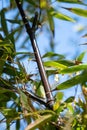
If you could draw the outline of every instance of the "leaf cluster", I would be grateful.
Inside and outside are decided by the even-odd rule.
[[[83,52],[74,60],[69,60],[62,54],[60,54],[50,51],[46,53],[42,56],[43,62],[48,78],[52,76],[57,76],[62,79],[61,77],[67,76],[67,80],[60,82],[58,79],[57,85],[53,87],[51,85],[52,94],[53,92],[55,102],[52,110],[49,109],[46,103],[46,94],[37,70],[33,73],[28,72],[22,62],[24,58],[28,58],[33,64],[36,62],[34,55],[31,50],[31,46],[27,45],[29,39],[24,28],[24,24],[19,16],[20,15],[18,11],[14,0],[9,0],[9,6],[1,8],[0,15],[1,19],[0,24],[0,111],[3,118],[0,121],[0,123],[6,122],[6,129],[10,129],[12,124],[14,123],[17,130],[21,129],[21,124],[22,120],[26,122],[25,130],[33,130],[37,128],[39,129],[48,130],[52,129],[53,130],[60,129],[79,130],[79,129],[83,130],[87,130],[87,63],[83,63],[83,59],[86,53],[87,52]],[[36,30],[36,36],[39,37],[42,30],[44,31],[44,27],[48,32],[48,33],[52,34],[52,37],[55,36],[55,22],[54,24],[55,19],[71,22],[75,22],[75,19],[73,18],[67,12],[67,16],[64,12],[58,10],[57,5],[59,4],[64,6],[58,7],[68,11],[75,15],[87,18],[87,10],[82,8],[75,8],[74,5],[81,5],[86,7],[87,5],[81,1],[77,0],[57,0],[54,2],[51,0],[36,0],[38,1],[32,0],[22,0],[20,1],[24,8],[24,9],[31,26],[33,23],[35,11],[38,10],[39,18],[37,25],[38,30]],[[69,88],[76,87],[81,86],[82,90],[81,92],[83,93],[80,100],[76,101],[75,95],[71,96],[64,100],[64,90],[69,94]],[[13,11],[15,12],[12,17],[7,18],[9,12],[12,16]],[[24,49],[23,52],[18,51],[18,45],[20,49]],[[51,49],[55,48],[51,41]],[[69,7],[66,5],[69,4]],[[84,100],[82,101],[83,96]]]

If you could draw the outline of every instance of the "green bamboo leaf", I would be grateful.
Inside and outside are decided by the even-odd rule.
[[[8,19],[4,19],[7,21],[13,24],[18,24],[23,25],[23,21],[22,20],[18,20]]]
[[[32,57],[34,57],[34,53],[28,52],[15,52],[14,55],[22,55],[20,54],[26,55]]]
[[[28,3],[35,7],[39,6],[38,5],[37,1],[33,0],[32,1],[30,0],[26,0]]]
[[[53,37],[54,35],[54,23],[53,16],[52,18],[49,12],[49,10],[47,10],[48,19],[49,23],[50,29],[52,31]]]
[[[44,62],[44,65],[48,67],[52,67],[58,69],[63,69],[67,67],[67,66],[64,65],[54,61],[46,61],[48,62]]]
[[[73,4],[71,3],[78,4],[83,4],[82,1],[76,0],[56,0],[60,2],[70,3]]]
[[[20,96],[20,100],[23,107],[24,108],[27,110],[31,110],[30,109],[28,105],[28,99],[26,95],[20,90],[19,89]]]
[[[73,96],[72,96],[65,100],[66,103],[70,103],[74,101],[75,97]]]
[[[74,61],[66,60],[57,60],[59,61],[55,61],[66,66],[71,66],[75,65],[75,62]]]
[[[87,72],[86,72],[84,73],[83,73],[72,78],[60,84],[55,88],[58,90],[62,90],[67,89],[78,84],[82,84],[86,82],[87,82]]]
[[[25,110],[32,111],[33,110],[31,100],[30,100],[28,96],[27,98],[27,95],[23,92],[20,90],[19,89],[20,97],[20,101],[22,106]]]
[[[81,62],[83,59],[86,53],[86,52],[87,51],[83,52],[76,58],[76,60]]]
[[[87,17],[87,10],[79,8],[69,8],[63,7],[63,8],[68,10],[80,16]]]
[[[47,1],[45,0],[40,0],[40,8],[42,8],[40,9],[47,8]]]
[[[0,86],[4,88],[12,89],[13,85],[12,87],[12,83],[11,83],[7,80],[6,80],[1,77],[0,78]]]
[[[78,72],[79,71],[86,70],[87,68],[87,64],[80,64],[82,65],[77,65],[67,68],[64,69],[59,72],[63,74]]]
[[[45,115],[47,116],[42,116],[33,123],[32,123],[25,128],[25,130],[33,130],[46,123],[50,121],[52,117],[52,115]]]
[[[61,13],[57,11],[53,8],[51,7],[49,10],[50,15],[56,18],[67,21],[74,22],[76,21],[72,18]]]
[[[1,24],[3,31],[6,37],[8,35],[8,31],[7,24],[5,18],[5,10],[3,10],[5,9],[1,10]]]
[[[37,89],[37,91],[36,92],[39,97],[46,98],[45,91],[44,92],[44,88],[41,84]]]
[[[0,76],[2,73],[4,68],[4,64],[5,64],[7,58],[7,54],[3,54],[2,58],[0,60]]]
[[[4,93],[6,93],[13,92],[9,89],[7,89],[0,87],[0,95]],[[0,96],[0,98],[1,98],[1,97]]]
[[[20,74],[21,73],[17,70],[18,69],[10,65],[5,63],[3,70],[3,73],[8,75],[11,76],[19,76]]]
[[[48,52],[42,56],[44,57],[42,58],[52,57],[56,57],[56,56],[60,58],[61,59],[66,58],[62,55],[57,53],[52,52]]]
[[[8,119],[10,118],[14,118],[13,119],[16,117],[19,117],[18,111],[17,113],[16,111],[13,107],[13,109],[7,108],[8,109],[4,108],[4,110],[2,107],[2,113],[7,117],[8,121],[12,121]]]

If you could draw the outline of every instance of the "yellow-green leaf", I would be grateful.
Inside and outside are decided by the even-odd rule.
[[[87,69],[87,64],[80,64],[82,65],[77,65],[67,68],[64,69],[59,72],[63,74],[69,73],[72,73],[80,71]]]
[[[48,61],[43,64],[48,67],[52,67],[58,69],[63,69],[67,67],[67,66],[64,65],[56,62],[54,61]]]
[[[47,7],[47,3],[46,0],[40,0],[40,8],[46,8]]]
[[[79,4],[83,4],[82,1],[78,0],[56,0],[60,2],[70,3],[73,4],[71,3]]]
[[[63,8],[68,10],[80,16],[87,17],[87,10],[79,8],[67,8],[63,7]]]
[[[72,18],[61,13],[57,11],[53,8],[51,7],[49,10],[50,15],[56,18],[67,21],[74,22],[76,21]]]
[[[87,72],[83,73],[72,78],[60,84],[55,88],[59,90],[67,89],[75,85],[80,84],[87,82]]]
[[[34,129],[38,128],[38,126],[42,125],[50,121],[52,117],[52,115],[45,115],[47,116],[42,116],[39,118],[33,123],[32,123],[25,128],[25,130],[36,130]]]
[[[50,30],[52,31],[53,37],[54,35],[54,21],[52,16],[50,15],[49,10],[47,10],[48,19]]]

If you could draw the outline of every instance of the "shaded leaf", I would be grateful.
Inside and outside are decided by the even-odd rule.
[[[4,19],[7,21],[14,24],[18,24],[23,25],[23,21],[22,20],[18,20],[8,19]]]
[[[1,24],[3,31],[6,37],[8,34],[8,29],[7,24],[5,18],[5,10],[3,8],[1,11]]]
[[[32,110],[32,106],[31,102],[25,93],[20,90],[19,91],[20,95],[20,99],[22,106],[23,110],[33,111]]]
[[[75,97],[73,96],[72,96],[65,100],[66,103],[70,103],[74,101]]]
[[[4,68],[3,67],[5,63],[7,58],[7,54],[4,54],[0,60],[0,76],[2,73]]]

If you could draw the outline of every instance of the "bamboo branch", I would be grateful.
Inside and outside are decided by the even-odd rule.
[[[17,4],[17,8],[18,8],[20,13],[25,26],[27,32],[30,38],[30,39],[33,49],[35,56],[39,71],[41,78],[44,88],[46,94],[47,102],[47,103],[49,106],[51,110],[53,107],[54,102],[51,90],[50,89],[50,85],[48,81],[44,67],[42,61],[38,46],[36,41],[35,34],[35,29],[34,31],[32,27],[35,26],[35,24],[34,26],[35,20],[34,22],[31,28],[31,25],[30,27],[29,21],[28,21],[23,9],[21,5],[21,2],[19,0],[15,0],[16,4]]]

